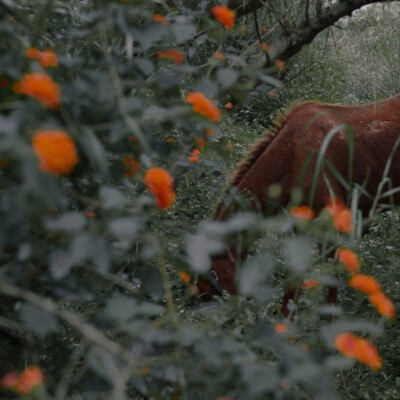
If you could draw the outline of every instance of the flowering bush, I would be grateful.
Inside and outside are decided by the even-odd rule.
[[[299,203],[286,214],[239,213],[223,223],[205,219],[212,214],[210,196],[215,199],[224,187],[221,177],[224,159],[233,160],[245,145],[231,133],[236,105],[263,94],[272,99],[283,85],[278,78],[289,66],[277,58],[267,67],[259,63],[274,46],[260,43],[257,31],[248,32],[253,21],[224,5],[205,2],[135,1],[114,0],[102,1],[0,1],[0,110],[0,178],[1,186],[0,211],[0,347],[0,397],[53,399],[96,398],[129,399],[321,399],[334,397],[336,372],[351,368],[353,358],[376,372],[385,367],[385,359],[371,341],[383,334],[383,321],[395,319],[396,311],[388,293],[369,274],[360,274],[361,263],[352,243],[356,220],[347,206],[333,199],[321,214]],[[237,269],[239,295],[203,302],[198,297],[195,278],[209,273],[211,257],[229,244],[253,238],[266,230],[273,233],[272,250],[260,249]],[[347,286],[368,295],[371,320],[383,317],[381,323],[346,319],[346,307],[325,305],[325,292],[346,282],[336,277],[344,269],[352,274]],[[289,282],[298,294],[290,304],[289,319],[277,312],[281,289]],[[273,40],[275,33],[265,27],[262,40]],[[316,244],[323,250],[316,255]],[[328,256],[338,250],[336,258]],[[232,191],[232,198],[241,197]]]

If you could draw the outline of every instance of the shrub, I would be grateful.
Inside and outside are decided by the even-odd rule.
[[[348,225],[338,233],[327,212],[310,221],[294,216],[263,217],[255,214],[240,214],[221,224],[210,221],[194,226],[209,213],[208,184],[215,195],[221,188],[221,165],[205,156],[217,151],[222,157],[236,152],[229,132],[222,135],[221,127],[233,125],[227,116],[230,105],[223,109],[227,92],[235,102],[245,101],[254,84],[240,78],[255,75],[273,87],[281,85],[272,75],[282,64],[265,71],[255,68],[254,55],[243,51],[254,40],[235,27],[230,11],[208,12],[203,1],[191,8],[178,3],[172,8],[162,1],[49,1],[0,2],[3,13],[0,22],[0,87],[0,174],[1,178],[0,227],[1,360],[0,375],[4,398],[23,396],[34,398],[109,398],[188,399],[333,398],[334,375],[356,359],[378,371],[382,362],[374,345],[356,335],[336,336],[350,330],[379,337],[383,326],[364,320],[348,321],[341,306],[334,309],[335,322],[321,322],[320,315],[332,314],[332,309],[319,305],[326,285],[339,285],[327,260],[315,254],[315,245],[351,247]],[[244,234],[256,235],[265,228],[279,234],[291,232],[296,227],[300,234],[280,240],[280,260],[261,250],[240,267],[237,277],[241,296],[215,300],[211,305],[196,304],[194,278],[210,269],[210,256],[230,238]],[[278,291],[273,285],[283,263],[290,271],[289,279],[299,287],[307,278],[309,293],[291,305],[293,321],[274,315],[273,301]],[[393,317],[388,297],[372,299],[384,316]]]

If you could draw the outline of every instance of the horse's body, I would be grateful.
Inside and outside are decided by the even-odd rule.
[[[297,186],[299,175],[310,153],[317,153],[328,132],[342,124],[350,125],[354,134],[354,154],[352,182],[363,187],[370,196],[364,195],[360,196],[358,206],[364,216],[368,214],[389,157],[400,134],[400,94],[386,100],[358,106],[333,105],[315,102],[307,102],[294,107],[278,121],[275,135],[272,139],[264,138],[257,142],[245,160],[240,163],[231,183],[241,192],[250,192],[256,201],[252,203],[265,208],[267,188],[274,184],[279,184],[282,190],[279,202],[280,207],[285,207],[289,202],[291,189]],[[240,255],[232,248],[212,259],[212,270],[217,274],[219,287],[231,294],[236,293],[234,278],[236,259],[244,260],[248,249],[241,250]],[[317,181],[315,195],[312,201],[312,206],[315,211],[320,211],[326,204],[327,198],[333,195],[345,203],[348,195],[347,191],[332,174],[328,169],[324,168]],[[348,137],[344,128],[333,136],[325,153],[325,157],[345,179],[349,178],[349,160]],[[303,204],[310,204],[310,195],[316,162],[313,156],[300,185],[303,192]],[[396,150],[387,176],[391,179],[392,187],[400,187],[400,150]],[[216,285],[206,279],[199,279],[198,286],[201,293],[218,294]],[[232,211],[225,207],[222,200],[213,219],[222,220],[228,218]],[[400,204],[400,194],[394,196],[395,204]]]

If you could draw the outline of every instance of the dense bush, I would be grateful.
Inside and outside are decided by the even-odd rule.
[[[335,375],[358,361],[380,371],[382,361],[374,346],[360,336],[377,337],[382,335],[386,318],[393,318],[390,299],[379,315],[372,307],[367,315],[351,319],[351,294],[345,297],[345,306],[330,307],[324,304],[325,285],[344,286],[335,276],[334,269],[346,276],[359,267],[355,253],[334,267],[325,255],[339,247],[354,247],[355,234],[350,228],[349,209],[333,209],[310,221],[304,213],[272,217],[242,213],[223,223],[204,221],[212,212],[212,205],[224,186],[225,159],[238,157],[262,125],[241,123],[239,128],[228,115],[231,102],[242,103],[251,98],[273,99],[282,84],[276,77],[283,64],[261,69],[257,62],[262,51],[246,16],[234,23],[227,10],[211,13],[205,0],[192,7],[161,1],[18,1],[0,0],[0,186],[0,295],[0,374],[3,399],[25,396],[40,399],[280,399],[335,398]],[[239,295],[203,304],[196,297],[195,277],[209,272],[211,256],[229,239],[258,234],[266,229],[271,233],[258,242],[258,251],[238,270]],[[293,307],[292,319],[282,320],[276,300],[281,294],[283,266],[289,270],[288,280],[308,289]],[[345,230],[335,221],[345,213]],[[327,251],[317,253],[317,244]],[[264,127],[270,121],[258,119]]]

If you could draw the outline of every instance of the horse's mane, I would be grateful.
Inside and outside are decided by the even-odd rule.
[[[228,184],[224,192],[224,194],[233,186],[238,186],[242,180],[254,164],[266,150],[286,124],[291,115],[291,113],[295,107],[299,105],[302,102],[293,102],[285,112],[279,112],[272,123],[272,127],[264,131],[264,137],[260,138],[254,143],[244,159],[237,164],[236,170],[231,180]],[[215,217],[220,212],[223,201],[223,195],[217,203],[215,209]]]
[[[237,164],[237,168],[229,185],[229,186],[235,186],[239,185],[241,181],[254,164],[267,148],[272,143],[274,139],[284,127],[288,120],[293,109],[301,103],[299,102],[293,102],[290,106],[285,112],[279,112],[275,119],[272,123],[272,127],[268,129],[264,132],[265,136],[259,139],[254,143],[244,159]]]

